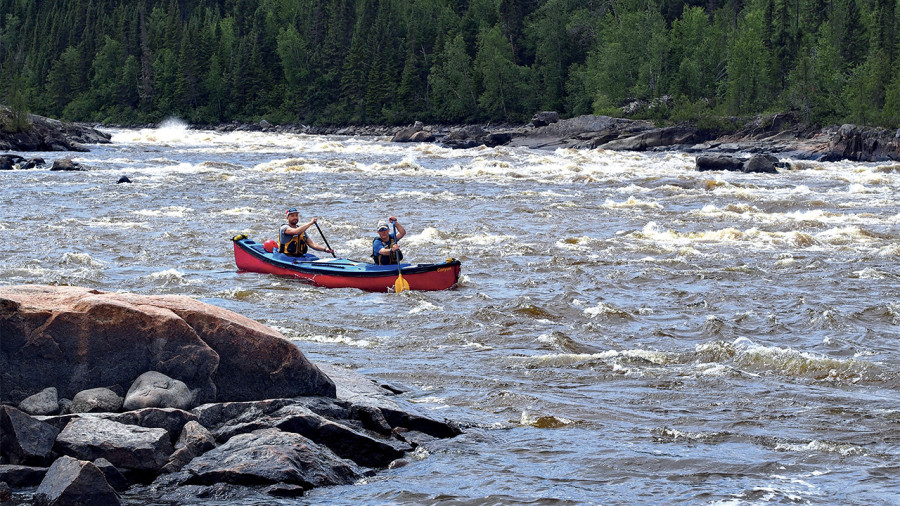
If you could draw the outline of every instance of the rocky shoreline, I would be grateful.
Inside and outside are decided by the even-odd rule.
[[[406,127],[370,126],[319,127],[300,124],[274,125],[265,120],[251,124],[235,122],[218,125],[191,125],[192,129],[208,129],[222,132],[243,131],[320,135],[388,137],[394,142],[434,142],[450,148],[494,147],[502,145],[538,149],[601,149],[617,151],[677,151],[706,156],[740,156],[740,162],[746,162],[749,155],[762,154],[799,160],[828,161],[846,160],[863,162],[900,161],[900,131],[846,124],[822,128],[806,125],[793,114],[776,114],[757,117],[744,123],[732,118],[729,127],[705,128],[692,124],[659,127],[648,121],[589,115],[566,119],[551,111],[538,112],[527,125],[426,125],[420,122]],[[110,136],[90,126],[65,123],[32,115],[33,131],[13,134],[0,132],[0,148],[8,151],[86,151],[85,144],[108,143]],[[0,170],[42,167],[43,161],[36,162],[14,154],[0,155]],[[54,170],[80,170],[70,165]]]
[[[115,505],[130,502],[195,503],[219,497],[238,502],[243,497],[296,497],[315,487],[355,483],[388,468],[412,464],[416,450],[462,433],[458,423],[426,417],[396,396],[402,390],[392,385],[380,385],[347,369],[311,364],[297,347],[275,331],[231,312],[181,296],[149,296],[103,292],[76,287],[26,285],[0,287],[0,496],[0,503]]]

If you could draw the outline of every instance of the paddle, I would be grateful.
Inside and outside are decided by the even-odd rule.
[[[400,293],[406,290],[410,289],[408,282],[402,278],[400,266],[400,261],[397,257],[398,273],[398,277],[394,285],[395,293]],[[392,222],[394,233],[395,238],[396,236],[396,226],[395,222]],[[395,257],[396,253],[392,251],[391,256]]]
[[[333,250],[328,243],[328,242],[323,233],[317,222],[316,221],[315,225],[323,239],[328,249],[331,250],[331,254],[336,258],[336,256]]]

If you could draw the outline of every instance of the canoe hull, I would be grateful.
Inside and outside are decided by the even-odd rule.
[[[289,257],[276,252],[270,254],[264,250],[263,245],[242,236],[236,236],[233,240],[235,261],[240,271],[271,274],[294,277],[319,287],[334,288],[354,288],[375,292],[388,292],[394,290],[394,285],[398,277],[397,266],[382,266],[345,259],[319,259],[311,254],[300,257]],[[460,261],[449,258],[445,263],[411,265],[406,263],[400,266],[403,279],[408,282],[410,290],[432,291],[452,288],[458,281],[461,269]]]

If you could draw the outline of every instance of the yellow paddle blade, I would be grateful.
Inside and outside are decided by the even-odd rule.
[[[409,283],[403,279],[401,274],[398,273],[398,277],[394,285],[395,293],[399,293],[406,290],[410,290]]]

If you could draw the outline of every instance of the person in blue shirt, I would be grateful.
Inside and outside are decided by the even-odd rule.
[[[281,226],[279,234],[279,252],[289,256],[301,256],[306,254],[309,249],[316,250],[333,254],[333,250],[320,245],[311,239],[306,233],[307,229],[317,223],[317,218],[313,218],[307,223],[298,227],[299,215],[297,208],[288,208],[286,214],[288,223]]]
[[[404,227],[400,224],[394,216],[391,216],[388,221],[395,226],[396,233],[391,233],[388,224],[384,222],[380,222],[376,229],[378,236],[373,241],[373,250],[372,257],[374,262],[379,265],[397,264],[403,257],[401,250],[400,252],[398,241],[403,238],[406,234]]]

